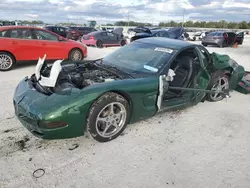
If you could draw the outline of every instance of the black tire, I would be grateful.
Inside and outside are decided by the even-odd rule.
[[[69,60],[74,61],[80,61],[84,59],[84,57],[82,51],[79,49],[72,49],[69,54]]]
[[[100,142],[107,142],[112,140],[116,138],[123,132],[126,127],[129,120],[130,115],[129,104],[127,100],[123,97],[116,93],[110,92],[105,94],[95,101],[93,105],[91,106],[87,120],[87,131],[91,136],[93,138],[97,141]],[[108,108],[107,105],[114,103],[121,104],[124,108],[126,112],[126,119],[123,121],[124,123],[117,131],[114,135],[106,136],[101,135],[100,130],[104,132],[103,129],[105,129],[107,124],[103,122],[105,124],[97,124],[97,119],[100,113],[107,108]],[[109,127],[111,128],[114,126],[112,125]],[[106,116],[109,118],[110,116],[111,115]],[[107,132],[109,129],[108,127]]]
[[[96,43],[96,46],[99,48],[103,48],[103,42],[100,40],[99,39]]]
[[[208,44],[202,43],[202,45],[206,47],[207,45]]]
[[[211,79],[211,81],[207,89],[210,90],[211,90],[216,87],[216,86],[218,83],[219,79],[223,79],[223,82],[227,82],[228,85],[227,88],[223,88],[226,89],[230,89],[230,83],[229,79],[230,79],[229,75],[227,74],[223,71],[218,71],[214,73],[213,72]],[[206,97],[207,100],[211,102],[217,102],[223,100],[223,98],[219,93],[217,98],[218,99],[216,99],[214,94],[207,94]]]
[[[126,45],[126,41],[124,40],[122,40],[120,44],[122,46]]]
[[[16,61],[12,54],[5,52],[0,52],[0,71],[7,71],[11,70],[14,66],[16,62]]]

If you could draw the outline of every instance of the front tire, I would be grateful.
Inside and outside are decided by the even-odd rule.
[[[127,125],[130,116],[129,105],[128,101],[123,97],[117,93],[109,92],[100,97],[95,103],[91,106],[87,121],[87,130],[89,134],[90,134],[92,138],[99,142],[107,142],[112,140],[116,138],[123,132]]]
[[[202,45],[206,47],[207,45],[208,44],[202,43]]]
[[[81,50],[79,49],[72,49],[69,54],[69,60],[74,61],[79,61],[83,60],[83,54]]]
[[[12,69],[15,63],[15,58],[10,53],[4,52],[0,52],[0,71],[8,71]]]
[[[229,76],[227,75],[222,71],[219,71],[212,74],[211,82],[208,87],[208,90],[215,90],[213,91],[220,90],[229,90],[230,88]],[[217,102],[222,100],[223,98],[224,97],[220,95],[222,94],[217,93],[215,94],[207,94],[207,100],[211,102]]]

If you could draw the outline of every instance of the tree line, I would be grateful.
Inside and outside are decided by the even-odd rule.
[[[184,22],[183,26],[186,27],[190,27],[209,28],[219,28],[238,29],[250,29],[250,22],[243,21],[241,22],[228,22],[224,20],[220,20],[222,21],[211,21],[207,22],[203,21],[188,21]],[[145,23],[130,21],[129,23],[124,21],[118,21],[113,24],[109,24],[111,27],[111,25],[118,26],[154,26],[150,23]],[[168,21],[170,22],[160,22],[158,26],[161,27],[175,27],[182,26],[182,23],[173,21]]]
[[[241,22],[230,22],[223,20],[219,21],[208,21],[210,22],[202,21],[188,21],[184,22],[183,26],[185,27],[189,27],[208,28],[219,28],[238,29],[250,29],[250,22],[243,21]],[[131,21],[130,22],[122,21],[118,21],[113,24],[105,24],[108,26],[142,26],[151,27],[154,25],[151,23],[147,23]],[[161,22],[157,25],[160,27],[175,27],[182,26],[182,23],[180,22],[171,21],[167,22]],[[36,24],[45,24],[43,21],[39,20],[34,20],[30,21],[24,20],[16,20],[20,23],[25,24],[31,24],[29,25]],[[66,25],[78,25],[75,23],[63,23]],[[96,24],[96,21],[89,21],[92,25],[95,25]],[[0,20],[0,23],[4,21],[7,21],[5,20]],[[89,25],[90,23],[86,24],[83,25]],[[91,23],[95,23],[95,24],[93,24]]]

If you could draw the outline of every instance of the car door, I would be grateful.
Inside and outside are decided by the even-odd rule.
[[[118,36],[116,34],[109,32],[107,32],[108,38],[108,44],[118,44],[119,43],[118,40]]]
[[[100,35],[101,38],[100,39],[102,40],[103,44],[109,44],[110,43],[109,38],[107,32],[101,32]]]
[[[68,49],[66,48],[65,47],[67,43],[67,41],[59,41],[59,36],[55,34],[48,32],[44,30],[38,29],[33,29],[33,35],[35,39],[34,39],[39,45],[39,56],[42,57],[43,57],[45,53],[47,56],[46,58],[51,60],[58,59],[65,57],[65,54],[68,53]]]
[[[202,46],[197,46],[196,49],[199,56],[199,60],[198,61],[200,62],[201,68],[197,75],[197,79],[196,79],[194,84],[196,89],[207,89],[208,86],[211,80],[211,76],[208,71],[207,68],[209,68],[211,65],[210,53]],[[199,92],[195,91],[195,101],[196,103],[200,102],[205,96],[207,94],[203,92]]]
[[[9,32],[9,38],[11,46],[12,52],[15,56],[15,57],[18,61],[31,60],[37,60],[37,58],[39,54],[38,52],[39,48],[39,44],[34,40],[33,41],[31,29],[25,28],[14,28],[16,29],[11,29],[7,32]]]

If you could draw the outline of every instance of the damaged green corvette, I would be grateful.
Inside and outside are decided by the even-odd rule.
[[[44,62],[45,58],[39,60],[35,72],[32,76],[24,78],[18,85],[15,91],[13,101],[16,115],[22,124],[33,134],[44,139],[57,139],[77,137],[83,135],[86,131],[96,140],[100,142],[106,142],[116,138],[122,133],[127,124],[148,118],[163,110],[173,110],[194,105],[204,100],[219,101],[228,96],[230,91],[235,89],[237,85],[244,75],[244,68],[226,55],[221,55],[214,53],[210,54],[204,47],[183,41],[164,38],[145,38],[136,41],[117,50],[101,59],[93,61],[70,62],[58,60],[51,66],[47,66]]]

